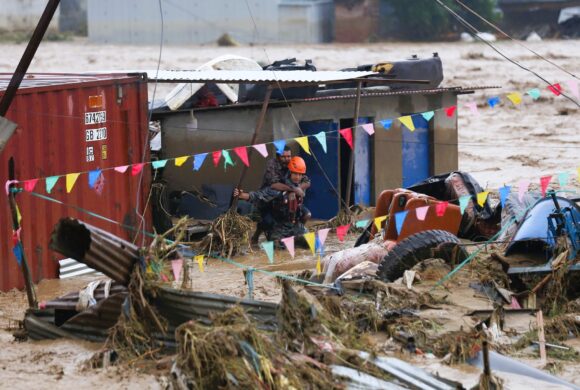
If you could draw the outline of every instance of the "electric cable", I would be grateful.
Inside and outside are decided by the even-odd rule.
[[[478,13],[471,8],[465,4],[460,0],[454,0],[463,7],[469,12],[494,29],[505,37],[513,41],[533,54],[539,58],[549,63],[558,69],[575,78],[578,79],[576,75],[570,72],[552,61],[541,55],[527,46],[523,44],[520,40],[515,39],[501,29],[490,21],[486,19]]]
[[[524,70],[534,75],[545,83],[554,89],[554,85],[542,76],[536,72],[530,69],[516,61],[510,58],[489,41],[481,37],[480,33],[477,29],[440,0],[433,0],[436,2],[446,10],[458,20],[460,24],[467,28],[469,33],[475,38],[483,42],[490,47],[497,53],[502,57],[511,63]],[[560,91],[560,94],[564,97],[569,100],[577,106],[580,107],[580,103],[576,101],[566,94]]]

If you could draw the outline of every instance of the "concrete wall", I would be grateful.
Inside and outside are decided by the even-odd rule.
[[[186,125],[192,121],[190,112],[167,114],[162,120],[164,158],[170,158],[250,144],[261,106],[257,105],[249,108],[236,108],[198,111],[194,114],[197,121],[197,130]],[[291,103],[292,112],[284,105],[277,104],[270,107],[258,143],[295,137],[299,135],[296,123],[302,121],[352,119],[354,110],[354,98],[311,102]],[[371,203],[383,189],[400,187],[402,183],[402,130],[398,121],[394,121],[391,131],[386,131],[376,124],[376,132],[371,143],[374,148],[371,154],[372,188]],[[366,97],[361,100],[360,117],[369,117],[376,122],[382,119],[393,118],[412,113],[434,110],[456,104],[457,98],[453,93],[445,92],[431,95],[399,95],[379,97]],[[202,183],[236,184],[240,176],[242,165],[238,158],[233,156],[238,165],[223,172],[223,159],[219,168],[214,167],[209,154],[200,172],[168,165],[163,176],[168,182],[170,191],[188,189],[194,187],[201,189]],[[443,111],[437,111],[431,123],[433,145],[432,150],[431,175],[458,169],[457,139],[458,135],[456,117],[449,119]],[[251,160],[251,167],[243,188],[250,190],[258,188],[261,182],[265,160],[255,151]],[[268,145],[270,156],[274,154],[274,146]],[[294,144],[296,151],[300,148]]]
[[[47,3],[46,1],[30,0],[1,0],[0,23],[0,30],[15,31],[32,31],[36,26],[45,8]],[[58,29],[58,18],[59,10],[58,8],[55,15],[53,18],[49,28],[52,29]]]
[[[219,37],[227,33],[235,40],[241,43],[318,43],[332,36],[332,28],[327,19],[332,17],[332,0],[253,0],[248,2],[227,0],[172,0],[162,2],[164,25],[164,43],[169,44],[204,44],[216,42]],[[160,10],[157,1],[131,0],[101,0],[88,2],[88,36],[91,41],[99,43],[154,44],[159,43],[161,28]]]

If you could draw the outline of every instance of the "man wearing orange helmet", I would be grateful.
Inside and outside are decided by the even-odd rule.
[[[272,184],[271,189],[277,190],[276,195],[269,199],[263,194],[272,194],[272,191],[258,191],[246,193],[238,189],[234,189],[234,196],[238,196],[241,200],[247,200],[253,203],[260,202],[271,202],[272,209],[271,209],[274,222],[270,229],[265,232],[268,240],[278,241],[282,238],[293,236],[300,236],[306,232],[304,224],[311,216],[310,212],[303,204],[306,189],[310,187],[310,182],[306,174],[306,165],[304,161],[301,157],[292,157],[288,165],[288,172],[283,181]]]

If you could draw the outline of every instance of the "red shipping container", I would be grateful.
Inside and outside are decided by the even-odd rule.
[[[42,279],[58,277],[58,261],[62,256],[48,248],[50,234],[59,219],[68,216],[80,219],[128,240],[134,240],[135,230],[91,216],[80,209],[89,211],[125,225],[137,227],[140,221],[135,209],[139,195],[139,213],[142,214],[150,186],[150,164],[145,165],[141,183],[138,175],[132,176],[130,167],[125,173],[115,172],[114,167],[149,161],[148,128],[147,83],[144,77],[137,75],[118,74],[112,75],[44,74],[27,74],[5,117],[19,125],[0,155],[0,181],[3,185],[8,179],[9,158],[14,158],[16,180],[39,179],[33,192],[56,199],[66,205],[56,203],[38,197],[24,191],[16,196],[22,218],[22,241],[34,283]],[[0,291],[24,287],[24,281],[13,252],[11,216],[6,193],[2,189],[0,197]],[[65,175],[69,173],[81,173],[70,193],[66,192]],[[89,187],[88,171],[103,169],[95,189]],[[62,175],[49,195],[46,190],[46,177]],[[0,96],[6,89],[12,74],[0,74]],[[145,216],[146,229],[150,231],[151,215],[148,211]]]

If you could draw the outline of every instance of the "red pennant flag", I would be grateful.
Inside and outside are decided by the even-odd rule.
[[[39,179],[31,179],[26,181],[25,181],[23,185],[24,186],[24,190],[28,192],[32,192],[35,186]]]
[[[448,202],[446,201],[438,203],[437,203],[435,207],[436,214],[438,217],[442,217],[444,215],[448,205]]]
[[[551,174],[547,176],[544,176],[540,178],[540,182],[541,188],[542,197],[545,197],[547,188],[552,178]]]
[[[457,108],[457,106],[456,105],[446,108],[445,110],[447,117],[452,117],[454,114]]]
[[[234,151],[246,166],[250,166],[248,157],[247,148],[244,146],[240,146],[242,147],[237,147],[233,149]]]
[[[343,242],[346,235],[350,227],[350,224],[346,224],[348,225],[343,225],[336,228],[336,230],[337,236],[340,242]]]
[[[548,86],[548,88],[553,94],[557,96],[561,95],[562,89],[561,85],[558,83]]]
[[[353,149],[353,145],[352,128],[345,128],[347,129],[343,129],[339,130],[340,134],[344,137],[345,141],[347,142],[351,149]]]
[[[135,164],[131,166],[131,172],[132,176],[134,176],[140,173],[143,168],[145,164],[146,163],[138,163],[140,164]]]
[[[216,151],[212,153],[213,161],[214,166],[217,167],[219,163],[222,154],[221,149],[220,151]]]

